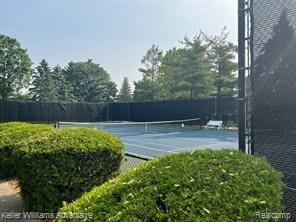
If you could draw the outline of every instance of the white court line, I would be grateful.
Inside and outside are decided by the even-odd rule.
[[[179,149],[181,147],[179,146],[166,145],[157,143],[143,141],[143,138],[142,140],[138,140],[142,143],[151,144],[157,146],[162,146],[168,148],[175,148]],[[126,139],[123,140],[126,141],[134,142],[134,140]]]
[[[141,134],[141,136],[150,137],[155,137],[153,138],[168,136],[179,134],[183,133],[181,132],[171,132],[169,133],[149,133]]]
[[[131,146],[144,148],[145,149],[158,151],[170,153],[176,153],[172,151],[168,151],[160,149],[148,147],[146,146],[138,145],[127,143],[124,142],[124,144]]]
[[[198,142],[202,141],[205,142],[207,142],[202,140],[208,140],[209,138],[198,138],[194,139],[182,138],[172,138],[174,139],[186,141]],[[215,139],[219,141],[219,138],[212,138],[214,137],[210,138],[212,140]]]
[[[169,133],[149,134],[150,133],[146,134],[140,135],[141,137],[137,136],[134,137],[136,138],[132,138],[138,140],[142,140],[142,139],[147,137],[151,137],[153,136],[155,138],[160,137],[164,137],[168,138],[169,136],[178,134],[182,134],[184,132],[171,132],[173,133]],[[206,138],[200,138],[192,139],[177,137],[172,138],[175,140],[175,139],[185,141],[197,142],[201,140],[199,139],[208,139]],[[212,138],[215,139],[217,138]],[[141,136],[145,136],[143,137]]]

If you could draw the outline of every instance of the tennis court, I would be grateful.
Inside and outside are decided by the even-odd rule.
[[[225,148],[238,149],[238,136],[236,131],[209,129],[205,129],[195,124],[198,120],[198,118],[194,119],[169,121],[140,123],[136,122],[101,123],[70,123],[60,122],[59,126],[63,128],[66,127],[83,127],[101,129],[117,135],[121,138],[125,146],[125,152],[138,156],[141,156],[145,158],[151,158],[162,155],[173,153],[177,153],[186,151],[190,152],[196,149],[221,149]]]

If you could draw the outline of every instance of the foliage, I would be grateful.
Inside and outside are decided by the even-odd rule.
[[[220,97],[225,96],[234,96],[236,93],[237,81],[236,72],[237,66],[235,62],[235,54],[238,47],[227,41],[228,35],[225,27],[219,36],[209,36],[201,32],[200,35],[195,37],[191,41],[186,35],[183,41],[179,42],[183,45],[179,48],[173,48],[164,53],[157,45],[153,45],[146,52],[141,61],[142,65],[139,70],[143,78],[133,83],[135,87],[133,94],[134,101],[146,101],[176,99],[189,99],[206,98],[214,96]],[[46,61],[42,60],[35,72],[33,79],[32,86],[29,91],[33,100],[42,101],[65,101],[94,102],[103,103],[112,102],[117,99],[123,102],[131,100],[132,95],[130,87],[127,80],[123,80],[121,91],[117,98],[117,90],[116,85],[111,79],[109,74],[99,65],[89,60],[85,62],[71,62],[63,69],[57,65],[53,69],[49,67]],[[29,82],[31,71],[30,67],[31,63],[27,55],[25,50],[21,49],[19,43],[15,40],[1,34],[0,39],[0,54],[5,59],[0,62],[0,92],[2,99],[28,99],[28,96],[22,96],[17,92]],[[19,56],[12,56],[18,52]],[[9,66],[5,65],[5,60]],[[16,66],[12,66],[15,62]]]
[[[161,66],[162,77],[160,80],[162,83],[162,93],[163,97],[167,99],[184,98],[200,98],[211,97],[213,90],[213,76],[212,67],[209,61],[207,51],[207,46],[203,44],[202,40],[199,35],[192,40],[185,36],[184,41],[180,42],[185,46],[179,49],[174,48],[166,53],[164,57],[163,62]]]
[[[63,70],[59,65],[58,65],[54,67],[52,71],[52,75],[53,83],[56,94],[56,100],[59,101],[75,101],[75,98],[73,88],[66,80],[64,75]]]
[[[183,91],[183,83],[182,79],[183,73],[183,68],[182,64],[183,64],[186,57],[186,50],[184,49],[180,49],[174,48],[166,52],[162,61],[161,68],[160,66],[160,71],[162,74],[159,79],[161,86],[161,98],[166,99],[170,99],[187,98],[186,92]]]
[[[151,80],[147,80],[143,79],[136,82],[134,82],[135,87],[134,91],[134,95],[133,99],[136,101],[150,101],[154,100],[154,98],[151,90],[150,90],[154,85],[154,84]]]
[[[31,67],[32,63],[28,55],[26,50],[22,48],[20,44],[17,40],[4,35],[0,34],[0,100],[6,100],[13,93],[17,92],[21,89],[29,84],[29,81],[32,74],[32,70]]]
[[[143,73],[143,78],[139,81],[134,83],[135,85],[134,100],[139,101],[173,99],[189,99],[206,98],[214,96],[232,96],[236,94],[235,89],[237,80],[235,73],[237,66],[234,61],[236,50],[236,46],[227,41],[228,33],[225,33],[226,28],[224,28],[219,36],[208,36],[201,32],[200,35],[195,37],[191,40],[186,36],[181,42],[183,47],[170,49],[164,54],[155,46],[148,50],[142,61],[145,65],[145,69],[142,68],[138,70]],[[150,74],[155,72],[155,76]],[[155,67],[154,69],[150,67]]]
[[[220,35],[221,36],[209,36],[203,33],[203,35],[209,45],[209,58],[211,63],[212,63],[215,75],[214,80],[214,84],[216,88],[216,93],[215,93],[217,97],[226,96],[233,96],[235,93],[235,88],[237,85],[237,77],[235,76],[237,68],[237,64],[238,63],[234,62],[235,58],[235,54],[237,51],[237,47],[233,43],[227,42],[227,38],[229,33],[226,33],[226,27],[224,27]]]
[[[141,61],[141,62],[144,66],[144,68],[139,68],[139,71],[143,74],[143,78],[145,79],[149,79],[153,82],[157,79],[158,71],[159,67],[161,63],[162,57],[162,50],[159,49],[158,46],[154,45],[151,45],[153,46],[149,49],[148,49],[146,53],[143,57]]]
[[[20,143],[13,145],[13,149],[17,149],[16,158],[17,174],[21,190],[21,193],[26,209],[36,212],[54,212],[61,206],[63,201],[70,202],[79,197],[83,193],[90,190],[94,186],[101,184],[116,174],[123,156],[123,146],[120,139],[106,132],[90,129],[81,129],[69,129],[55,130],[47,134],[36,134],[34,138],[28,138]]]
[[[86,221],[224,221],[255,221],[256,212],[281,212],[281,201],[283,184],[281,180],[281,175],[266,161],[258,157],[246,155],[240,152],[228,150],[218,151],[201,150],[190,153],[185,153],[170,155],[150,161],[131,171],[118,177],[99,187],[94,188],[91,192],[85,194],[79,199],[63,207],[59,212],[69,215],[79,212],[85,212],[93,215]],[[55,221],[80,221],[74,219],[60,218]]]
[[[115,83],[111,81],[110,80],[107,84],[105,98],[106,98],[106,102],[110,102],[109,103],[114,101],[116,99],[117,91],[118,93],[117,87]]]
[[[31,97],[26,93],[13,93],[8,99],[8,100],[13,101],[30,101],[31,99]]]
[[[11,122],[5,123],[0,124],[0,179],[8,179],[16,176],[15,161],[15,157],[14,155],[17,150],[15,149],[14,144],[19,143],[25,140],[29,140],[35,138],[36,134],[40,134],[39,135],[53,131],[53,127],[46,125],[42,125],[17,122]]]
[[[93,63],[91,59],[85,62],[76,62],[78,63],[70,62],[64,72],[65,76],[67,82],[68,81],[73,88],[75,97],[78,101],[83,102],[107,102],[113,100],[117,92],[115,83],[112,82],[108,73],[98,64]]]
[[[131,100],[132,98],[131,92],[131,88],[129,84],[128,79],[127,77],[124,77],[121,87],[121,89],[120,90],[117,98],[119,102],[127,102]]]
[[[160,74],[159,71],[159,67],[160,67],[163,56],[163,54],[162,50],[160,50],[158,46],[152,44],[152,48],[148,49],[146,53],[143,57],[141,61],[144,67],[140,68],[139,69],[139,70],[142,74],[143,80],[139,80],[141,81],[135,83],[135,90],[134,94],[135,98],[139,98],[146,97],[148,101],[149,100],[156,100],[160,98],[158,98],[159,92],[158,94],[159,89],[158,80]]]
[[[207,55],[207,47],[203,43],[200,36],[198,36],[191,41],[185,36],[183,43],[185,46],[186,52],[186,56],[182,65],[183,71],[182,81],[184,82],[184,90],[189,91],[189,99],[198,98],[206,98],[212,95],[213,89],[213,78],[212,67],[209,62],[209,59]]]
[[[33,87],[29,89],[31,95],[33,100],[40,101],[52,101],[56,100],[58,92],[55,90],[51,69],[45,59],[43,59],[40,63],[38,67],[37,65],[36,72],[33,76],[33,81],[32,83]]]

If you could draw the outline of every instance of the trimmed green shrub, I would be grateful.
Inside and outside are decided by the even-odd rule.
[[[56,221],[81,221],[83,217],[88,217],[85,221],[213,221],[256,221],[256,212],[281,212],[281,201],[283,184],[281,180],[281,176],[266,160],[253,156],[248,156],[240,152],[228,150],[218,151],[200,150],[190,153],[185,153],[170,155],[150,161],[100,186],[85,194],[79,199],[70,204],[66,204],[59,212]]]
[[[123,155],[123,145],[118,137],[112,135],[106,132],[92,129],[63,129],[61,130],[56,130],[48,135],[44,134],[35,138],[33,140],[20,143],[15,145],[19,148],[17,161],[18,169],[18,177],[24,204],[26,209],[37,212],[56,212],[62,205],[62,201],[69,202],[81,196],[81,194],[97,185],[101,184],[116,174],[119,168]]]
[[[0,126],[0,133],[5,130],[10,129],[8,128],[13,128],[26,125],[30,125],[29,123],[19,122],[4,122],[6,123],[1,123]]]
[[[4,123],[0,124],[0,179],[8,179],[16,176],[15,162],[14,155],[17,151],[15,148],[15,144],[27,140],[34,139],[38,135],[45,133],[51,132],[55,129],[52,126],[48,125],[34,124],[18,122],[10,122],[8,123]]]

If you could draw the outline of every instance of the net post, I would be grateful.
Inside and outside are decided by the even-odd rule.
[[[149,123],[145,122],[145,133],[148,134],[148,124]]]

